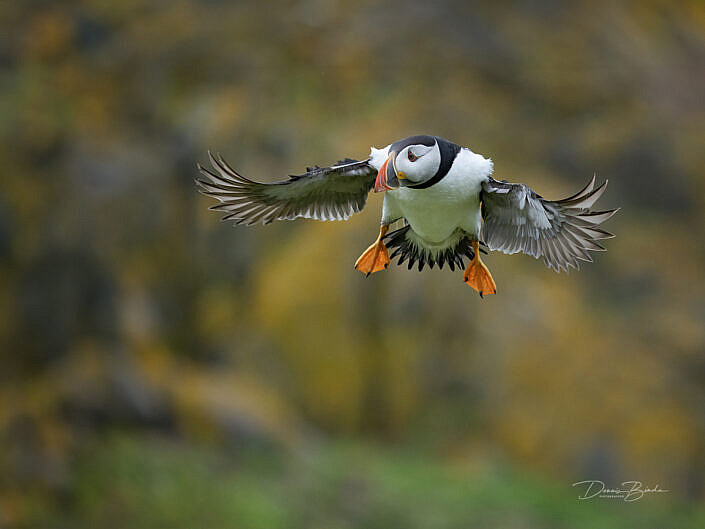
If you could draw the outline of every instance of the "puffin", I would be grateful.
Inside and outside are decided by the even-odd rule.
[[[199,176],[195,179],[200,192],[218,200],[210,209],[225,213],[221,220],[247,225],[300,218],[323,220],[346,220],[363,209],[370,191],[384,193],[379,235],[354,263],[354,268],[367,276],[386,269],[396,256],[398,266],[406,261],[408,269],[448,265],[452,271],[464,269],[463,281],[483,296],[497,293],[496,283],[480,255],[494,250],[513,255],[519,252],[543,259],[546,266],[556,271],[579,269],[580,262],[593,262],[590,252],[606,250],[598,241],[615,236],[598,226],[615,214],[619,208],[595,212],[592,208],[605,191],[607,181],[595,187],[595,175],[577,194],[555,201],[547,200],[524,184],[494,179],[492,160],[440,137],[429,135],[413,135],[380,149],[372,147],[368,158],[361,160],[346,158],[328,167],[310,166],[305,172],[270,184],[254,181],[239,174],[218,154],[208,153],[211,169],[197,163]]]

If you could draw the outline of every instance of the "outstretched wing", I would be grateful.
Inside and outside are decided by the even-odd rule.
[[[208,153],[213,170],[197,165],[204,178],[196,180],[201,192],[218,199],[220,203],[209,208],[225,212],[224,220],[233,220],[238,224],[270,223],[275,220],[291,220],[301,217],[322,220],[344,220],[363,209],[369,192],[373,187],[377,172],[368,162],[347,159],[333,166],[308,168],[306,173],[299,175],[291,175],[288,180],[268,184],[251,181],[234,171],[221,156]]]
[[[596,241],[615,236],[597,226],[611,217],[619,209],[597,212],[589,210],[605,191],[607,181],[595,189],[595,176],[586,187],[573,196],[557,201],[547,201],[525,185],[497,181],[491,178],[482,184],[482,214],[483,218],[482,235],[484,241],[491,250],[498,250],[508,254],[520,252],[536,257],[543,257],[545,265],[558,271],[571,267],[579,268],[579,261],[593,261],[588,251],[605,251]]]

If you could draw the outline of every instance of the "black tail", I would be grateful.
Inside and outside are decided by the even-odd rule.
[[[395,248],[390,258],[399,257],[396,264],[401,265],[408,259],[408,267],[409,271],[417,263],[420,272],[427,263],[431,269],[437,264],[441,270],[446,262],[453,272],[457,266],[460,270],[464,268],[464,257],[471,259],[475,256],[470,237],[466,235],[460,237],[456,244],[434,254],[429,250],[407,236],[411,227],[407,225],[386,235],[385,242],[388,248]],[[487,253],[485,249],[481,248],[480,252]]]

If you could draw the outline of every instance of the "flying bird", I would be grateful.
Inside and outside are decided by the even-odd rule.
[[[329,167],[310,166],[305,173],[272,183],[255,182],[239,174],[219,155],[209,154],[212,169],[197,165],[202,177],[196,180],[201,192],[217,199],[220,203],[209,208],[227,213],[222,219],[249,225],[301,218],[324,220],[346,220],[363,209],[370,191],[385,193],[379,235],[356,261],[354,268],[367,275],[386,269],[393,258],[398,257],[397,265],[407,261],[410,270],[416,263],[420,272],[426,265],[464,269],[464,258],[470,259],[463,276],[464,281],[483,296],[496,293],[496,283],[479,254],[499,250],[506,254],[521,252],[544,260],[545,264],[558,272],[579,267],[580,261],[593,261],[589,252],[606,250],[597,241],[614,236],[598,226],[619,210],[595,211],[591,209],[606,189],[607,181],[596,187],[594,176],[580,192],[561,200],[548,201],[524,184],[496,180],[492,177],[493,161],[437,136],[415,135],[395,142],[381,149],[372,148],[369,158],[359,161],[347,158]],[[403,227],[390,232],[390,225],[403,219]]]

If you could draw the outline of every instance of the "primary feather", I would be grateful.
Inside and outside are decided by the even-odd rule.
[[[590,210],[606,189],[607,181],[595,189],[595,177],[576,195],[557,201],[547,201],[526,185],[497,181],[490,177],[482,186],[481,194],[483,223],[482,230],[483,240],[491,250],[497,250],[509,254],[523,252],[536,258],[543,257],[545,265],[558,271],[571,267],[579,269],[579,261],[593,261],[588,251],[605,251],[596,241],[615,236],[597,226],[610,218],[618,209],[596,212]]]
[[[377,171],[366,161],[346,159],[333,166],[308,168],[306,173],[299,175],[291,175],[288,180],[268,184],[253,181],[239,174],[219,155],[208,154],[213,170],[198,165],[198,169],[205,178],[197,180],[201,193],[218,198],[220,203],[210,209],[226,212],[222,220],[233,220],[238,224],[270,223],[275,220],[292,220],[299,217],[323,220],[344,220],[363,209],[369,192],[373,187]]]

